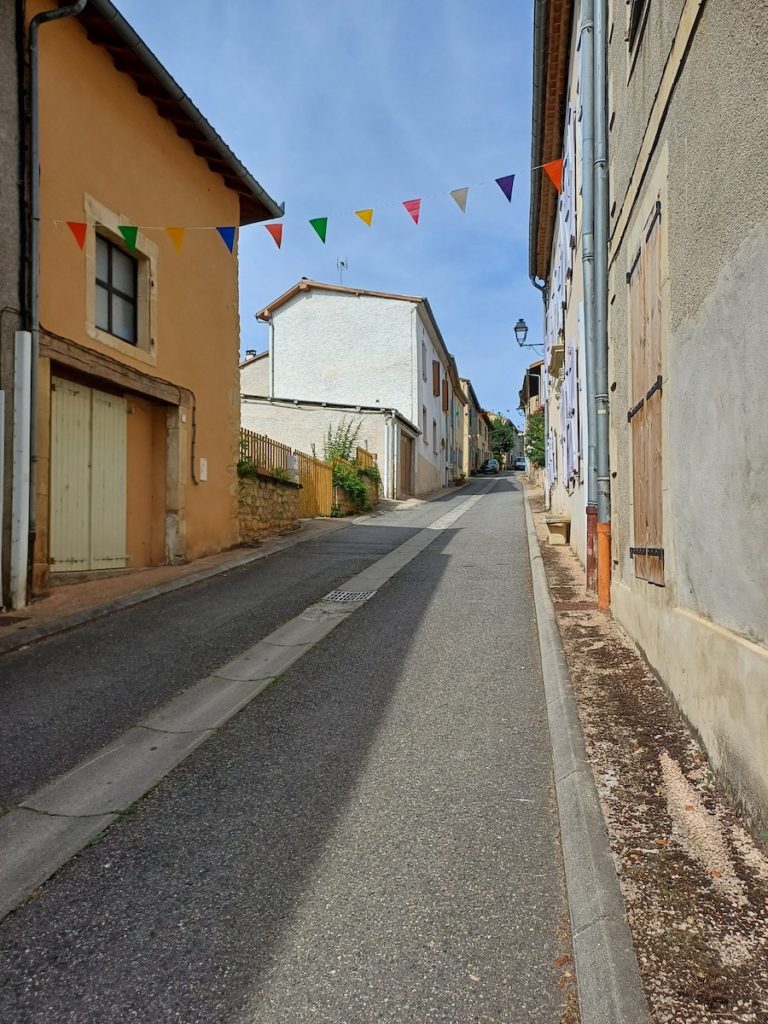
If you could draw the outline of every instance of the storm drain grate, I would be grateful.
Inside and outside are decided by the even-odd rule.
[[[353,592],[336,590],[324,596],[323,600],[344,603],[356,603],[365,601],[374,595],[375,591],[357,592]]]

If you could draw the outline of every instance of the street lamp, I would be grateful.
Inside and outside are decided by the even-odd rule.
[[[528,326],[523,318],[519,318],[514,328],[515,337],[520,347],[524,347],[528,332]]]

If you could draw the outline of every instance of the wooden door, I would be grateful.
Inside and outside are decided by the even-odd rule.
[[[53,572],[81,571],[124,567],[126,563],[126,403],[124,399],[55,377],[52,382],[51,417],[50,561]]]
[[[399,449],[400,453],[397,478],[398,480],[398,496],[403,495],[409,495],[413,494],[412,472],[413,458],[413,440],[401,432]]]

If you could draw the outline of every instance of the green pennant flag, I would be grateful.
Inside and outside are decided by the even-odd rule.
[[[323,243],[325,243],[326,239],[328,218],[326,217],[320,218],[310,219],[309,223],[310,223]]]
[[[118,229],[124,238],[131,252],[134,253],[136,249],[136,243],[138,231],[138,226],[119,225]]]

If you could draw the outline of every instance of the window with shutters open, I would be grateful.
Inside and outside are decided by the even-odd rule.
[[[440,396],[440,362],[434,359],[432,363],[433,379],[433,396],[438,397]]]
[[[443,379],[442,384],[442,412],[447,413],[449,409],[448,382],[447,379]]]
[[[640,246],[627,277],[629,289],[631,406],[628,413],[632,455],[633,543],[630,550],[636,576],[656,585],[664,586],[664,561],[662,471],[662,406],[663,394],[661,366],[661,204],[658,201],[641,238]]]

